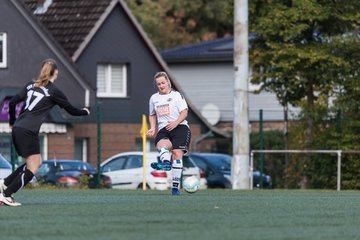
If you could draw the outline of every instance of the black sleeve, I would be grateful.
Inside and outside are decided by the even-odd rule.
[[[11,126],[15,123],[16,117],[16,105],[21,102],[25,100],[27,93],[26,87],[27,86],[23,87],[19,93],[18,93],[13,97],[11,99],[9,103],[9,125],[11,125]]]
[[[71,105],[69,105],[64,108],[69,114],[76,116],[79,116],[88,115],[88,112],[85,110],[76,108]]]
[[[76,108],[70,104],[70,103],[65,95],[58,89],[54,89],[53,94],[51,94],[51,97],[54,102],[62,108],[66,110],[69,114],[76,116],[79,116],[88,115],[88,112],[85,110]]]

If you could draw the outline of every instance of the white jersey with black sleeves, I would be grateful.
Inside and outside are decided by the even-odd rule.
[[[151,96],[149,103],[149,115],[156,115],[157,117],[158,126],[159,130],[165,127],[171,122],[175,121],[179,116],[181,111],[188,109],[187,103],[182,95],[178,92],[174,90],[170,90],[172,91],[168,94],[162,94],[156,93]],[[185,120],[180,123],[180,125],[185,125],[189,128],[187,121]]]

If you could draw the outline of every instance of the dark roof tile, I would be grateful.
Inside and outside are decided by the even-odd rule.
[[[200,62],[223,61],[233,61],[234,45],[234,37],[227,37],[225,38],[221,38],[209,41],[202,42],[173,48],[162,51],[161,54],[164,60],[169,63],[173,63],[178,62],[178,63],[185,62]],[[251,47],[251,41],[256,38],[256,33],[249,33],[249,47]]]
[[[79,47],[111,2],[111,0],[53,0],[47,11],[43,14],[37,14],[35,15],[44,25],[70,56],[72,56]],[[25,5],[29,8],[32,13],[37,9],[37,0],[24,0]]]
[[[233,61],[233,37],[226,37],[228,38],[223,38],[194,44],[186,45],[178,47],[165,50],[161,52],[162,57],[168,62],[182,62],[197,61],[195,62],[204,61],[218,61],[222,60],[227,61]]]

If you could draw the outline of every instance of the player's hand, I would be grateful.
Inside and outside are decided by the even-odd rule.
[[[153,137],[155,134],[155,129],[149,129],[146,134],[147,137]]]
[[[178,125],[175,121],[174,122],[170,122],[165,128],[167,129],[165,130],[171,131],[177,127]]]
[[[13,125],[9,125],[10,129],[14,128],[13,127]]]
[[[87,113],[87,115],[90,115],[90,112],[88,108],[82,108],[83,111],[84,109]]]

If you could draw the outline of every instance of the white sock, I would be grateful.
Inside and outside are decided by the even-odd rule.
[[[170,162],[171,162],[171,152],[166,148],[161,148],[160,152],[159,153],[160,161],[163,162],[165,161],[163,160],[166,160]]]
[[[182,173],[183,163],[182,159],[177,159],[179,160],[173,160],[172,167],[172,188],[176,188],[178,189],[180,188],[180,184]]]

